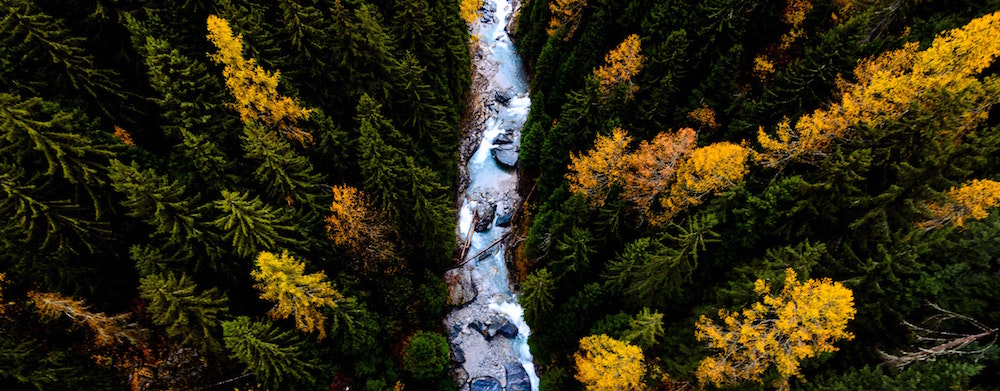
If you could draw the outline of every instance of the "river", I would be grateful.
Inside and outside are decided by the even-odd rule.
[[[473,70],[483,82],[475,90],[472,99],[482,103],[485,120],[469,131],[482,134],[474,153],[467,160],[468,186],[463,196],[458,225],[464,263],[446,273],[449,283],[452,311],[445,320],[452,352],[453,367],[452,374],[463,390],[482,391],[538,391],[538,381],[527,342],[530,331],[523,319],[523,311],[510,287],[502,239],[512,229],[507,221],[522,201],[516,190],[518,181],[515,167],[520,140],[520,132],[527,116],[530,104],[527,79],[521,60],[505,28],[512,13],[511,0],[484,0],[481,18],[470,26],[478,46],[473,56]]]

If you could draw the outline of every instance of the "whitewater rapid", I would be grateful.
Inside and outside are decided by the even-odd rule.
[[[523,318],[523,312],[509,283],[505,249],[501,239],[513,228],[500,222],[512,216],[522,201],[516,190],[518,181],[516,169],[510,166],[509,155],[505,165],[500,165],[491,150],[499,148],[508,151],[519,152],[520,132],[530,108],[527,78],[520,58],[505,28],[512,13],[511,0],[485,0],[482,9],[482,17],[469,27],[479,47],[474,50],[473,69],[489,83],[478,89],[472,99],[484,102],[486,117],[481,130],[482,135],[475,153],[468,160],[469,186],[463,195],[458,224],[460,245],[468,244],[461,265],[447,273],[454,309],[445,320],[452,351],[453,367],[452,374],[460,383],[461,389],[486,390],[502,385],[507,391],[538,390],[538,381],[527,342],[530,330]],[[475,220],[484,216],[493,220],[483,232],[474,231]]]

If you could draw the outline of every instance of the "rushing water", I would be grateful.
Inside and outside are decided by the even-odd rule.
[[[495,243],[513,228],[498,226],[492,222],[510,216],[521,201],[516,191],[517,179],[516,170],[499,165],[491,150],[499,147],[515,153],[519,149],[520,131],[526,119],[530,102],[528,97],[526,76],[519,56],[505,28],[512,11],[511,0],[485,0],[482,18],[471,26],[472,33],[478,36],[479,54],[474,57],[474,69],[488,80],[488,84],[474,93],[485,94],[472,98],[487,102],[486,118],[478,148],[467,163],[470,184],[464,196],[458,224],[462,243],[468,238],[469,248],[464,252],[468,261],[448,273],[454,304],[459,304],[445,319],[457,371],[452,374],[474,390],[503,385],[507,391],[537,391],[538,383],[527,342],[530,331],[523,319],[523,311],[510,287],[503,245]],[[492,218],[488,228],[481,232],[473,229],[475,220],[482,220],[480,230],[486,226],[486,220]],[[464,287],[466,294],[456,293],[460,286]],[[495,208],[495,219],[488,211]]]

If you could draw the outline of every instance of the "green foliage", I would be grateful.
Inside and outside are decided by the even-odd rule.
[[[655,311],[650,313],[649,308],[643,308],[630,322],[629,328],[623,336],[624,340],[631,342],[644,349],[648,349],[652,347],[657,343],[657,339],[663,336],[664,332],[663,325],[663,314]]]
[[[524,313],[526,321],[532,324],[538,324],[553,308],[553,292],[555,287],[555,283],[553,277],[545,267],[534,271],[527,276],[521,286],[521,295],[519,298],[519,302],[524,309]]]
[[[168,336],[181,339],[181,344],[196,347],[206,351],[218,351],[222,348],[217,339],[220,318],[228,313],[227,298],[214,288],[199,292],[195,283],[187,275],[167,274],[155,274],[142,278],[140,284],[140,297],[148,301],[148,309],[154,323],[165,328]]]
[[[296,230],[286,209],[274,209],[266,205],[257,197],[250,199],[248,193],[233,192],[226,190],[222,190],[222,199],[213,202],[216,208],[222,216],[210,223],[222,233],[224,240],[230,240],[233,247],[241,257],[248,258],[262,251],[280,248],[288,248],[301,243],[293,238]]]
[[[231,358],[246,366],[248,372],[253,374],[257,380],[268,387],[285,388],[297,383],[310,383],[310,372],[318,366],[309,356],[304,343],[296,338],[292,331],[284,331],[267,321],[251,321],[247,316],[241,316],[233,320],[222,323],[225,345]]]
[[[403,364],[405,370],[418,380],[425,381],[442,375],[448,367],[450,361],[448,343],[441,334],[421,331],[410,336],[403,351]]]

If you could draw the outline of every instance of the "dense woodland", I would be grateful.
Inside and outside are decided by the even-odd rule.
[[[1000,64],[1000,3],[993,1],[710,0],[697,2],[675,1],[529,0],[519,14],[516,39],[532,74],[532,111],[523,131],[523,170],[534,182],[521,257],[522,303],[533,332],[530,342],[542,380],[541,390],[682,389],[706,388],[851,390],[866,389],[988,389],[1000,384],[995,331],[1000,324],[1000,215],[991,210],[1000,195],[998,152],[1000,145]]]
[[[0,382],[8,389],[78,390],[253,389],[392,389],[399,384],[454,384],[445,374],[448,351],[441,329],[447,288],[440,275],[451,264],[455,241],[454,189],[457,173],[458,123],[470,85],[469,33],[455,1],[259,1],[3,0],[0,27],[0,168],[2,305],[0,309]]]
[[[1000,181],[1000,64],[1000,2],[927,0],[649,1],[527,0],[516,15],[515,37],[531,76],[532,111],[522,132],[521,166],[526,205],[519,227],[515,272],[542,390],[739,389],[989,389],[1000,383],[1000,356],[994,343],[1000,323]],[[476,19],[476,1],[255,0],[0,0],[0,219],[0,382],[15,390],[454,389],[441,320],[448,309],[442,273],[454,263],[459,126],[471,84],[468,21]]]

